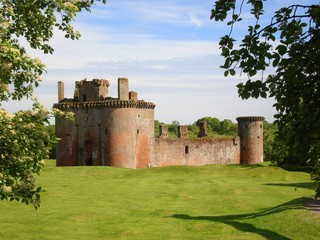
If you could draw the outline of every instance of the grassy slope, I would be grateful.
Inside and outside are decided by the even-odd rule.
[[[0,202],[0,239],[247,239],[319,239],[320,217],[313,213],[303,209],[302,204],[305,198],[313,195],[312,184],[309,179],[309,174],[288,172],[275,167],[265,166],[233,166],[213,165],[201,167],[172,167],[135,170],[104,167],[74,167],[56,168],[53,161],[49,161],[38,182],[46,191],[42,196],[43,203],[40,210],[36,211],[30,206],[17,203]]]

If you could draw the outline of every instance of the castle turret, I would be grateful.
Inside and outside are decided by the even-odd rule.
[[[264,117],[258,116],[249,116],[245,117],[237,117],[238,125],[238,134],[240,138],[240,164],[252,164],[259,163],[263,162],[263,123]]]

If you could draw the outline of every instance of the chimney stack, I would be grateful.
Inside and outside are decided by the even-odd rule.
[[[118,96],[119,100],[129,100],[128,81],[128,79],[126,78],[118,78]]]
[[[64,83],[61,81],[59,81],[58,84],[58,102],[62,101],[64,98]]]

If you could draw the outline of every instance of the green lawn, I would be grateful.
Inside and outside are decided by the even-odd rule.
[[[47,161],[47,164],[37,182],[47,191],[42,194],[42,206],[37,212],[32,207],[15,202],[0,202],[0,239],[128,239],[246,239],[274,239],[278,240],[293,239],[320,239],[320,215],[303,209],[303,201],[313,196],[313,185],[307,173],[289,172],[276,167],[264,165],[241,166],[229,165],[212,165],[201,167],[169,167],[134,170],[105,167],[55,167],[55,161]]]

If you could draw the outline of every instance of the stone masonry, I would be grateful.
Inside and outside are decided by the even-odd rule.
[[[56,136],[61,139],[58,143],[56,149],[57,166],[109,166],[129,168],[141,168],[157,166],[178,165],[186,165],[197,166],[209,164],[250,164],[263,162],[263,117],[238,117],[239,138],[210,139],[206,137],[206,124],[200,126],[199,139],[188,139],[187,126],[179,126],[177,139],[168,138],[168,129],[165,125],[160,127],[160,137],[154,138],[154,103],[139,100],[137,92],[129,91],[129,82],[127,78],[118,78],[118,98],[113,98],[108,96],[109,81],[102,79],[76,81],[73,99],[64,98],[64,82],[58,82],[58,103],[54,104],[54,108],[74,113],[74,121],[62,119],[56,119]]]

